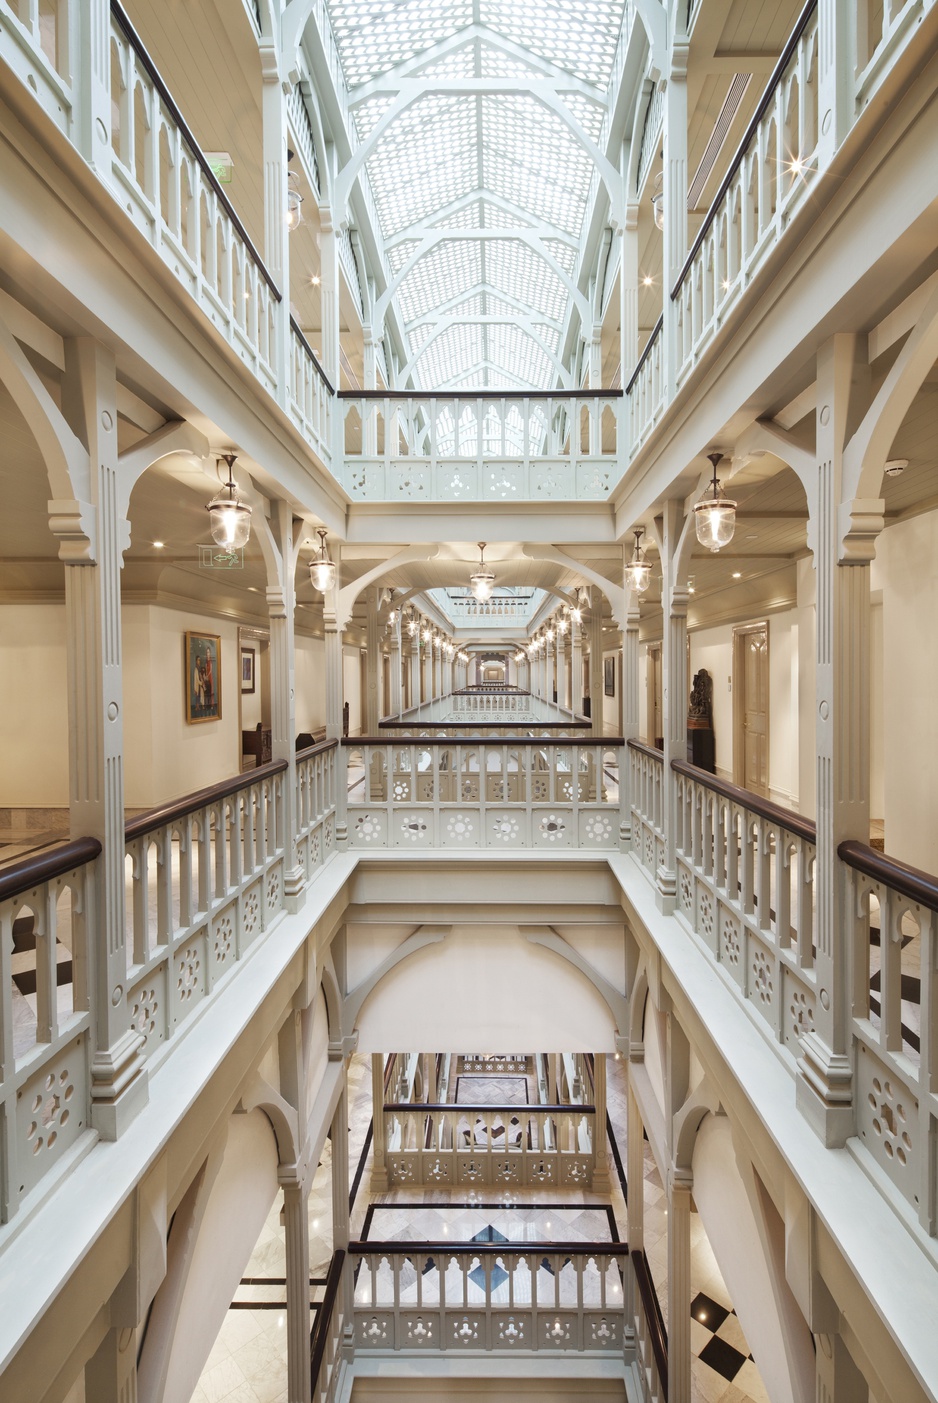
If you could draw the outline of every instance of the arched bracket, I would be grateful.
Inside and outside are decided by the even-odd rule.
[[[571,945],[550,926],[525,932],[526,939],[531,943],[550,950],[579,970],[598,992],[610,1010],[616,1027],[615,1042],[617,1051],[628,1052],[629,999],[623,994]]]
[[[270,1121],[275,1137],[280,1165],[291,1167],[291,1171],[300,1168],[298,1161],[300,1150],[297,1112],[273,1086],[258,1073],[251,1080],[241,1097],[240,1109],[246,1113],[259,1108]]]
[[[522,548],[525,556],[533,560],[550,562],[570,570],[587,582],[596,586],[608,599],[612,615],[620,629],[625,629],[628,615],[628,600],[626,591],[620,586],[616,585],[584,563],[576,560],[555,547],[530,544],[525,544]]]
[[[706,1076],[690,1094],[674,1116],[672,1130],[673,1162],[675,1168],[679,1173],[690,1174],[694,1147],[700,1126],[707,1114],[718,1115],[721,1109],[719,1094]]]
[[[386,560],[336,592],[336,628],[340,631],[346,627],[351,617],[355,601],[366,588],[387,574],[405,564],[428,561],[436,558],[440,546],[432,544],[410,546]]]
[[[355,1025],[364,1002],[386,975],[400,963],[420,950],[441,942],[450,934],[452,927],[423,925],[411,934],[364,979],[347,994],[342,1005],[342,1023],[343,1041],[354,1036],[356,1041]]]

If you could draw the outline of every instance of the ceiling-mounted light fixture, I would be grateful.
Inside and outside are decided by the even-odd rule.
[[[650,199],[652,205],[655,225],[661,231],[664,227],[664,202],[663,179],[663,171],[659,171],[656,177]]]
[[[469,584],[471,591],[476,600],[480,602],[486,602],[490,599],[495,581],[495,575],[486,565],[484,559],[485,543],[478,543],[480,551],[480,561],[478,570],[469,576]]]
[[[562,636],[566,634],[569,626],[569,622],[565,614],[562,613],[557,619],[556,625],[558,633]]]
[[[298,187],[298,176],[297,172],[290,170],[287,174],[285,221],[289,234],[295,232],[303,221],[302,205],[303,199]]]
[[[311,560],[309,566],[311,582],[315,589],[325,594],[329,590],[333,588],[336,582],[337,568],[336,564],[329,558],[326,546],[327,533],[325,529],[319,528],[317,532],[320,538],[320,546],[318,556]]]
[[[736,501],[723,496],[717,476],[717,468],[723,457],[721,453],[715,452],[707,455],[713,469],[713,477],[705,495],[694,507],[697,540],[704,546],[715,553],[732,540],[735,531]]]
[[[228,481],[222,489],[206,506],[210,516],[210,528],[213,540],[220,546],[231,552],[244,547],[250,536],[252,507],[245,502],[233,480],[232,471],[237,455],[229,453],[222,456],[218,461],[227,463]]]
[[[408,622],[408,633],[410,637],[416,636],[418,628],[417,619],[417,613],[413,604],[410,608],[410,616]]]
[[[634,532],[635,541],[631,558],[625,568],[625,575],[631,590],[637,593],[643,593],[649,586],[651,575],[651,566],[647,561],[641,545],[641,539],[644,533],[644,528],[636,528]]]

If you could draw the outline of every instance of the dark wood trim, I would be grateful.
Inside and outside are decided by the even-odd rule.
[[[775,825],[811,843],[816,843],[816,828],[814,822],[747,790],[720,779],[705,771],[678,759],[672,759],[671,768],[677,773],[688,777]]]
[[[380,736],[342,737],[342,746],[354,747],[364,745],[380,745],[385,746],[404,743],[419,745],[444,745],[461,742],[459,737],[425,737],[412,734],[391,739],[386,735]],[[519,736],[512,735],[510,739],[510,744],[525,745],[563,744],[565,740],[564,736],[556,737],[549,736],[543,737]],[[591,738],[589,742],[608,748],[615,748],[624,746],[626,742],[621,737]],[[586,743],[582,737],[570,737],[566,743],[573,744],[582,744]],[[486,737],[474,734],[469,738],[475,743],[486,743]],[[492,743],[504,743],[500,741]]]
[[[492,730],[516,730],[520,727],[527,729],[538,727],[544,730],[563,732],[576,729],[581,730],[591,728],[591,721],[547,722],[489,722],[482,720],[478,722],[452,722],[424,723],[443,729],[477,731],[481,729]],[[401,722],[379,721],[379,729],[410,731],[414,722]]]
[[[335,396],[336,392],[292,312],[290,318],[291,329],[300,341],[320,378],[332,396]]]
[[[305,760],[334,748],[338,748],[338,738],[332,738],[317,743],[313,746],[296,752],[296,761]]]
[[[710,227],[715,219],[718,209],[756,133],[759,123],[773,100],[777,86],[808,22],[817,5],[817,0],[808,0],[805,5],[770,77],[761,99],[722,181],[716,193],[670,294],[671,301],[675,300]]]
[[[325,1354],[333,1315],[341,1281],[346,1253],[341,1249],[337,1249],[333,1255],[327,1275],[324,1296],[310,1338],[310,1361],[312,1394],[316,1396],[318,1380]]]
[[[630,1254],[633,1268],[649,1331],[652,1350],[664,1398],[668,1398],[668,1344],[667,1333],[657,1295],[652,1280],[644,1251],[639,1248]]]
[[[282,293],[273,279],[264,261],[221,185],[211,168],[199,144],[119,0],[110,0],[110,12],[123,30],[135,51],[138,59],[150,77],[174,121],[181,131],[197,162],[223,205],[259,272],[277,301],[282,302]]]
[[[596,390],[536,390],[496,389],[486,392],[455,392],[408,390],[387,391],[383,390],[338,390],[338,399],[374,401],[426,401],[435,400],[443,402],[464,401],[490,402],[497,400],[519,401],[524,400],[580,400],[618,398],[623,395],[623,390],[611,388]]]
[[[857,840],[844,840],[838,847],[838,855],[845,864],[898,892],[916,903],[934,911],[938,911],[938,877],[901,862]]]
[[[157,808],[137,816],[125,825],[125,841],[129,841],[192,813],[252,785],[257,782],[287,771],[289,767],[286,760],[271,762],[240,775],[195,792],[174,803]]]
[[[634,739],[629,739],[627,743],[628,748],[663,763],[663,752],[656,747],[648,745],[647,743]]]
[[[0,901],[15,897],[31,890],[41,884],[69,872],[94,860],[102,852],[102,845],[96,838],[83,837],[65,843],[38,854],[31,854],[0,869]]]
[[[624,393],[629,394],[646,360],[650,354],[657,337],[663,332],[663,313],[659,317],[652,330],[627,384]]]
[[[433,1113],[446,1111],[455,1112],[477,1113],[492,1111],[503,1114],[522,1113],[528,1114],[536,1112],[553,1113],[572,1111],[588,1114],[595,1114],[595,1105],[565,1104],[524,1104],[497,1106],[454,1103],[386,1103],[383,1108],[385,1112],[414,1112]]]
[[[478,1242],[422,1241],[410,1242],[366,1240],[349,1242],[348,1253],[354,1256],[394,1254],[433,1256],[461,1253],[483,1256],[520,1256],[532,1253],[551,1253],[571,1256],[601,1254],[618,1257],[630,1256],[629,1244],[620,1242],[579,1242],[547,1241],[494,1243]],[[376,1205],[381,1208],[395,1205]]]

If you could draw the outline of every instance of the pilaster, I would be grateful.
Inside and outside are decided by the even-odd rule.
[[[282,1174],[285,1260],[287,1334],[287,1403],[311,1403],[310,1350],[311,1319],[309,1275],[309,1212],[308,1189],[299,1178],[288,1172]]]
[[[85,1367],[85,1397],[98,1403],[137,1403],[137,1383],[136,1350],[137,1332],[133,1327],[110,1328],[95,1353]]]
[[[687,66],[689,45],[685,35],[672,38],[669,73],[665,92],[663,193],[664,197],[664,231],[663,330],[668,400],[674,397],[678,359],[676,306],[671,300],[670,293],[684,264],[688,249],[687,197]]]
[[[366,650],[365,671],[366,683],[364,699],[364,719],[363,730],[366,735],[373,736],[378,735],[379,707],[379,650],[378,591],[376,586],[371,586],[366,592]]]
[[[60,554],[65,561],[65,580],[70,771],[69,780],[71,837],[90,836],[99,839],[103,848],[97,863],[92,924],[94,935],[94,1046],[91,1069],[92,1125],[104,1139],[115,1139],[147,1101],[147,1079],[142,1051],[144,1038],[132,1027],[126,991],[127,965],[124,917],[124,798],[122,712],[121,566],[130,531],[119,510],[116,381],[114,356],[97,342],[85,338],[67,341],[63,410],[74,432],[88,450],[96,533],[96,558],[77,549],[70,525],[53,510],[51,526],[63,525]]]
[[[603,715],[604,697],[603,674],[603,635],[602,630],[603,608],[603,595],[597,586],[592,586],[590,593],[591,597],[589,627],[589,684],[591,700],[591,734],[595,737],[601,737],[603,733]]]
[[[593,1100],[595,1109],[594,1124],[594,1141],[595,1151],[592,1187],[595,1192],[606,1194],[610,1192],[610,1185],[606,1123],[607,1111],[607,1067],[606,1054],[597,1052],[593,1060]]]
[[[286,220],[288,177],[286,99],[280,75],[278,42],[272,37],[263,37],[259,43],[262,79],[262,124],[264,203],[264,260],[271,275],[283,295],[274,310],[277,342],[275,356],[279,399],[285,400],[288,378],[283,369],[289,364],[290,334],[290,302],[289,231]]]
[[[385,1060],[383,1054],[373,1053],[371,1058],[373,1115],[372,1168],[371,1172],[370,1189],[373,1194],[387,1191],[389,1187],[386,1159],[386,1147],[387,1133],[384,1109],[385,1093]]]
[[[620,755],[619,772],[620,807],[620,839],[625,850],[629,846],[631,835],[631,767],[627,741],[639,738],[640,724],[640,651],[639,630],[640,620],[638,596],[630,591],[628,597],[628,610],[622,638],[621,733],[626,743]]]
[[[686,759],[687,639],[687,608],[689,598],[685,573],[679,564],[684,520],[682,503],[672,501],[665,504],[662,537],[663,596],[664,638],[662,652],[662,698],[664,739],[662,796],[663,802],[664,859],[656,874],[657,902],[660,910],[668,915],[674,908],[677,886],[676,870],[677,778],[671,767],[672,758]]]
[[[390,711],[393,716],[398,717],[403,709],[403,667],[401,623],[401,615],[399,609],[392,628],[389,643],[389,655],[388,664],[390,672]]]
[[[669,1174],[668,1197],[668,1403],[691,1403],[691,1242],[690,1227],[692,1178],[688,1171],[672,1168]]]

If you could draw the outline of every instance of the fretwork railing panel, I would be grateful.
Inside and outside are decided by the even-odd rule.
[[[417,1350],[482,1352],[511,1350],[621,1355],[625,1344],[622,1274],[629,1249],[623,1244],[593,1245],[585,1249],[582,1244],[408,1244],[351,1243],[350,1253],[360,1264],[355,1287],[355,1342],[357,1351]]]
[[[298,860],[308,879],[335,849],[335,820],[337,769],[339,753],[337,741],[330,741],[296,756],[296,824]]]
[[[436,1186],[512,1185],[516,1187],[590,1187],[594,1165],[594,1107],[581,1105],[492,1107],[480,1106],[431,1106],[391,1104],[385,1106],[386,1164],[391,1185]]]
[[[98,842],[82,838],[24,865],[32,869],[18,883],[12,870],[0,874],[0,1222],[8,1222],[31,1193],[90,1126],[89,1043],[91,1024],[90,968]]]
[[[619,803],[609,799],[609,765],[615,761],[617,742],[521,741],[516,738],[503,741],[347,742],[350,775],[363,774],[349,790],[348,816],[349,844],[353,847],[480,848],[520,847],[613,849],[619,846]]]
[[[342,395],[340,402],[341,443],[336,446],[336,460],[344,457],[344,485],[354,500],[422,500],[426,501],[604,499],[617,479],[620,395],[616,392],[572,394],[559,392],[555,395],[481,396]]]
[[[630,767],[631,839],[632,851],[653,879],[664,856],[663,809],[663,756],[660,751],[638,742],[630,741],[628,747],[628,762]]]
[[[290,374],[287,397],[287,406],[292,418],[324,463],[330,463],[334,395],[332,389],[301,330],[291,316],[290,355]]]
[[[847,888],[848,945],[852,956],[857,1129],[860,1139],[878,1165],[909,1203],[928,1232],[934,1233],[938,1224],[937,1180],[938,1158],[934,1128],[938,1120],[938,1024],[935,1007],[938,954],[938,886],[934,878],[886,858],[861,843],[843,843],[839,850]]]
[[[232,783],[229,793],[209,792],[205,803],[185,801],[169,811],[169,817],[143,815],[128,825],[126,847],[127,1000],[132,1025],[144,1038],[144,1052],[151,1058],[284,909],[284,762],[277,762]]]

